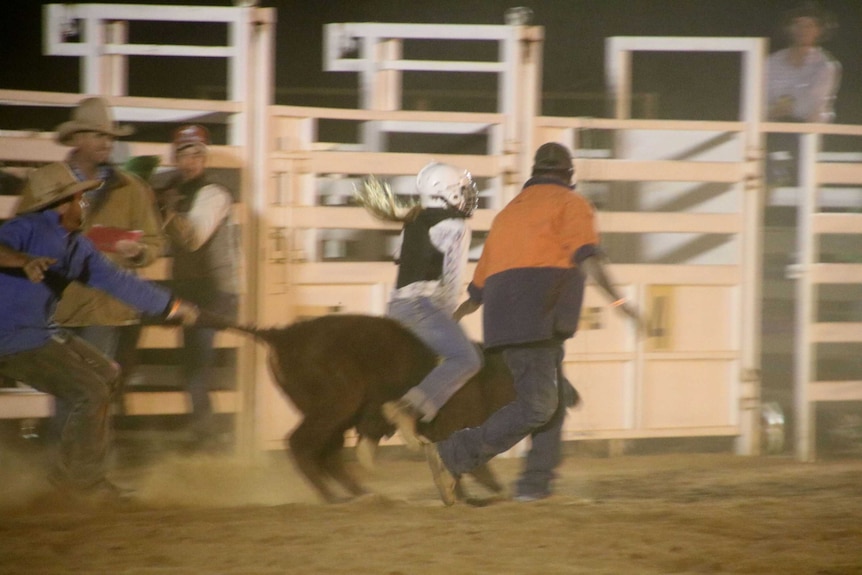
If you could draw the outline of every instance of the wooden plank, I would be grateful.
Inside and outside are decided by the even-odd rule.
[[[820,163],[816,165],[816,173],[817,181],[821,184],[853,184],[862,185],[862,164],[856,163]]]
[[[811,325],[811,342],[830,343],[862,342],[862,322],[822,322]]]
[[[363,121],[394,121],[436,123],[476,123],[490,125],[499,125],[505,123],[505,115],[493,113],[451,112],[439,111],[408,111],[398,110],[394,111],[351,109],[323,108],[273,105],[269,108],[272,119],[283,118],[306,118]]]
[[[693,213],[655,213],[633,212],[598,212],[597,217],[599,229],[604,233],[612,232],[621,233],[695,233],[734,234],[743,233],[743,220],[740,214]]]
[[[299,206],[273,209],[272,214],[283,211],[284,215],[282,221],[291,221],[291,228],[298,229],[340,229],[363,230],[401,230],[402,224],[380,220],[369,214],[364,208],[358,207],[323,206]],[[471,228],[475,231],[486,231],[490,228],[490,224],[497,212],[493,210],[477,210],[470,222]]]
[[[592,348],[589,353],[583,353],[568,351],[568,348],[574,347],[574,344],[567,344],[567,350],[564,357],[564,364],[571,364],[582,365],[600,363],[623,363],[633,361],[636,359],[634,352],[612,352],[592,351]],[[577,341],[577,338],[585,338],[585,333],[579,332],[574,340],[569,341]]]
[[[381,176],[414,174],[431,161],[444,162],[460,166],[468,166],[471,173],[477,177],[494,177],[503,172],[514,170],[514,159],[507,156],[388,153],[333,151],[308,151],[295,153],[275,152],[270,155],[270,167],[275,172],[290,172],[302,174],[374,174]]]
[[[862,126],[854,125],[845,125],[826,123],[791,123],[769,122],[763,122],[760,125],[762,132],[777,133],[821,134],[829,134],[853,136],[862,136]]]
[[[13,136],[7,131],[0,139],[0,156],[6,163],[46,163],[66,160],[69,150],[68,146],[62,146],[54,141],[52,133],[30,133],[20,132]],[[244,167],[243,150],[237,146],[210,145],[208,165],[215,168],[240,169]],[[172,166],[172,161],[169,143],[134,142],[124,140],[115,145],[122,145],[124,154],[129,157],[148,155],[160,156],[163,166]]]
[[[632,119],[552,117],[542,116],[536,119],[537,129],[548,127],[553,128],[623,130],[656,130],[679,131],[741,132],[746,129],[746,124],[742,122],[722,121],[661,120],[641,119]]]
[[[348,281],[352,284],[369,284],[393,282],[397,269],[393,262],[316,262],[296,263],[291,265],[290,281],[292,285],[314,285],[341,284]]]
[[[576,159],[575,163],[577,176],[582,181],[637,181],[702,182],[736,183],[745,179],[748,169],[744,163],[732,162],[684,161],[650,160],[652,161],[605,159]]]
[[[658,213],[630,212],[603,212],[597,214],[599,229],[604,233],[682,233],[737,234],[742,232],[743,222],[738,214]],[[306,229],[400,230],[401,224],[383,221],[373,217],[362,207],[320,206],[297,206],[291,207],[273,208],[272,213],[283,212],[282,221],[291,221],[291,228]],[[498,210],[479,209],[469,221],[473,231],[488,231]]]
[[[731,265],[610,264],[609,272],[618,284],[709,285],[738,285],[741,275],[739,266]],[[291,282],[297,284],[327,284],[392,282],[395,271],[393,262],[298,262],[291,264]],[[471,277],[476,264],[472,261],[467,270],[467,278]]]
[[[190,401],[186,392],[180,391],[152,392],[133,392],[123,394],[124,415],[149,415],[182,414],[191,412]],[[45,418],[53,415],[54,398],[50,395],[36,391],[23,391],[7,392],[4,390],[0,392],[0,419]],[[240,395],[234,391],[222,390],[209,393],[216,413],[228,413],[237,412],[240,407]]]
[[[736,436],[740,434],[740,427],[730,425],[719,425],[716,426],[688,427],[684,426],[669,428],[627,429],[608,429],[584,431],[576,429],[563,429],[563,439],[567,441],[617,439],[642,439],[655,438]]]
[[[182,391],[167,391],[163,392],[128,392],[123,395],[124,407],[124,414],[129,415],[159,415],[182,414],[191,412],[190,400],[187,393]],[[210,392],[213,409],[216,413],[228,413],[239,412],[241,405],[241,395],[235,391],[222,390]]]
[[[617,284],[648,284],[702,286],[738,285],[741,280],[741,273],[740,266],[734,265],[683,265],[661,264],[611,264],[608,269]]]
[[[142,349],[168,349],[182,346],[182,332],[179,327],[169,326],[150,325],[143,328],[139,342],[138,347]],[[231,348],[240,347],[246,339],[240,334],[230,331],[218,331],[215,336],[215,348]]]
[[[116,106],[142,108],[165,109],[175,109],[206,112],[239,113],[243,111],[244,103],[224,100],[214,100],[121,96],[111,96],[105,95],[104,97],[112,107]],[[75,107],[86,95],[74,93],[20,90],[0,89],[0,105]]]
[[[862,283],[862,264],[815,264],[810,267],[811,281],[815,283],[824,284],[835,284]]]
[[[832,213],[825,214],[821,213],[813,216],[812,221],[812,232],[818,234],[858,234],[862,233],[862,214]]]
[[[689,361],[693,360],[698,361],[729,361],[738,360],[741,353],[737,350],[684,350],[682,351],[667,351],[645,352],[643,356],[644,361]]]
[[[51,416],[53,412],[54,400],[52,396],[32,389],[10,388],[0,388],[0,419],[42,418]]]
[[[814,381],[809,384],[808,389],[808,400],[812,402],[821,401],[862,401],[862,381]]]

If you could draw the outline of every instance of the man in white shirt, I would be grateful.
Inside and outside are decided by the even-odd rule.
[[[830,122],[834,120],[834,100],[840,82],[841,66],[830,53],[818,46],[829,29],[831,20],[816,5],[808,3],[787,13],[785,28],[791,43],[787,48],[774,52],[767,61],[767,107],[769,120],[787,122]]]
[[[159,201],[164,219],[164,231],[168,238],[173,259],[172,274],[172,288],[205,310],[229,318],[236,317],[239,287],[238,273],[239,251],[236,230],[231,218],[233,199],[226,187],[209,179],[206,168],[209,139],[209,132],[201,125],[185,125],[175,131],[172,144],[177,170],[168,176],[166,185],[159,186]],[[209,373],[215,359],[214,340],[216,330],[204,327],[184,328],[184,349],[182,365],[186,385],[191,397],[193,411],[190,429],[197,445],[211,444],[215,430],[213,412],[209,395],[212,378]]]
[[[834,101],[841,79],[841,65],[831,54],[819,46],[834,26],[831,16],[811,1],[789,11],[785,15],[783,27],[790,41],[789,46],[770,55],[767,61],[767,120],[777,122],[832,122],[834,118]],[[798,135],[794,133],[774,133],[767,136],[767,181],[771,186],[795,185],[797,178]]]

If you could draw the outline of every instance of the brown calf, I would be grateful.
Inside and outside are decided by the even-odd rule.
[[[269,346],[268,364],[278,385],[303,415],[303,420],[286,440],[297,467],[327,502],[340,500],[329,486],[329,479],[341,485],[352,498],[367,492],[345,467],[343,459],[344,433],[354,427],[360,436],[376,445],[381,438],[396,431],[382,416],[380,408],[383,403],[400,397],[410,388],[420,382],[436,363],[436,357],[414,334],[394,320],[384,317],[360,315],[332,315],[299,322],[285,327],[262,329],[231,325],[205,314],[200,321],[208,325],[238,329],[252,334]],[[479,425],[492,413],[515,398],[511,377],[499,354],[486,354],[484,368],[449,400],[432,422],[420,425],[418,431],[432,441],[439,441],[458,429]],[[480,483],[494,492],[500,492],[502,488],[486,466],[472,473]]]

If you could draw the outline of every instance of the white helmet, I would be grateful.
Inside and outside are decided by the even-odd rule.
[[[447,164],[432,162],[425,166],[417,175],[417,189],[419,193],[422,207],[427,208],[453,208],[465,216],[470,217],[478,205],[478,190],[469,172]]]

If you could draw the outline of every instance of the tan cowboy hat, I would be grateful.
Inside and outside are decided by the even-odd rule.
[[[58,203],[80,192],[90,190],[101,186],[101,180],[89,180],[78,182],[70,168],[64,163],[53,163],[32,171],[24,188],[21,199],[17,207],[16,213],[20,215],[39,211]]]
[[[107,134],[117,137],[131,135],[135,130],[130,126],[120,126],[115,122],[110,108],[104,98],[98,97],[91,97],[81,101],[73,111],[70,120],[61,124],[56,130],[56,139],[60,144],[69,145],[71,136],[79,132],[95,132]]]

